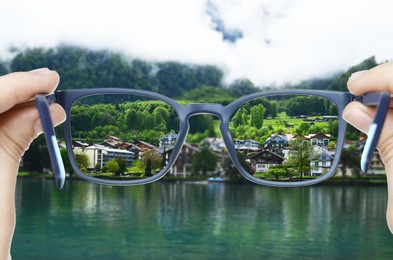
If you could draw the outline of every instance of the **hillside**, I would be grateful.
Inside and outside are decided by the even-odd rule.
[[[224,72],[219,68],[208,65],[204,66],[184,64],[169,61],[153,63],[137,59],[130,59],[121,54],[104,50],[100,51],[94,51],[80,47],[63,45],[55,48],[46,49],[42,48],[27,49],[22,51],[15,51],[15,57],[11,60],[0,62],[0,75],[13,71],[25,71],[40,67],[48,67],[59,72],[62,78],[59,89],[106,87],[115,87],[150,90],[155,91],[176,99],[192,101],[198,95],[203,93],[208,102],[226,103],[239,97],[257,91],[261,88],[266,89],[273,86],[255,86],[249,79],[237,79],[227,86],[223,85]],[[350,68],[346,72],[328,77],[324,77],[307,80],[295,85],[283,86],[275,86],[282,88],[294,88],[346,90],[346,81],[352,72],[373,67],[377,64],[374,57],[370,57],[361,63]],[[197,102],[203,102],[202,98],[198,98]],[[216,95],[221,91],[222,95]]]

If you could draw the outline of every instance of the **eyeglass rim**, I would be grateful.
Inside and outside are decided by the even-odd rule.
[[[176,160],[180,153],[188,132],[189,127],[188,122],[189,117],[200,112],[194,109],[211,105],[215,105],[215,109],[222,107],[223,108],[213,112],[221,119],[220,130],[230,158],[240,173],[248,180],[254,183],[262,185],[280,187],[294,187],[312,185],[322,182],[330,178],[333,174],[339,163],[344,140],[347,123],[342,118],[342,113],[346,105],[353,100],[354,96],[348,92],[321,90],[279,90],[258,92],[244,96],[234,101],[225,107],[218,104],[202,104],[198,107],[193,104],[185,106],[181,105],[171,98],[161,94],[149,91],[118,88],[94,88],[92,89],[84,89],[62,90],[55,91],[56,100],[66,111],[67,118],[63,125],[64,135],[68,154],[72,167],[79,177],[93,183],[104,184],[119,186],[124,186],[150,183],[156,181],[165,176]],[[338,112],[339,127],[336,148],[336,152],[330,170],[321,177],[314,179],[291,182],[279,182],[260,179],[253,176],[242,167],[238,159],[229,130],[230,117],[238,107],[247,102],[254,99],[275,95],[306,95],[317,96],[328,99],[336,105]],[[70,118],[71,108],[75,101],[81,98],[99,94],[122,94],[139,95],[162,101],[173,107],[179,117],[179,129],[178,138],[173,149],[173,152],[167,165],[158,173],[150,177],[134,180],[117,180],[101,179],[89,176],[83,173],[78,167],[73,155],[72,144]]]

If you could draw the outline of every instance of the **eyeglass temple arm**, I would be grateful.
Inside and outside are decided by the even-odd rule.
[[[359,101],[365,105],[376,106],[376,112],[374,120],[367,133],[368,137],[365,144],[361,158],[361,169],[363,173],[367,173],[371,162],[373,154],[377,146],[382,128],[383,128],[384,123],[390,103],[390,93],[368,93],[363,96],[355,97],[355,100]]]
[[[40,117],[41,122],[47,145],[54,174],[56,185],[60,190],[64,186],[65,180],[65,171],[63,161],[60,152],[52,121],[49,109],[49,104],[54,103],[56,98],[54,93],[48,95],[42,94],[36,95],[35,100],[35,105],[38,110]]]

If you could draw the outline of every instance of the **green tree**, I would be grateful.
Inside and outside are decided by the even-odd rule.
[[[325,115],[328,113],[325,109],[325,102],[324,102],[326,99],[318,97],[310,96],[296,96],[289,99],[285,102],[286,110],[285,108],[286,113],[288,116],[311,115],[311,116],[316,115]]]
[[[264,115],[266,110],[261,103],[259,105],[251,107],[250,112],[250,121],[251,126],[258,128],[262,128],[263,124]]]
[[[242,126],[249,125],[249,121],[248,123],[249,117],[248,113],[249,114],[247,110],[248,109],[244,107],[240,107],[235,113],[233,117],[232,118],[232,123],[235,128],[239,127],[237,126]]]
[[[195,174],[202,173],[202,175],[207,175],[205,174],[209,171],[213,171],[215,170],[217,165],[218,159],[217,155],[206,145],[202,145],[201,149],[193,155],[192,162],[192,173]]]
[[[23,168],[26,170],[30,171],[43,172],[44,167],[45,168],[50,168],[51,166],[50,160],[47,148],[45,139],[43,135],[40,135],[39,137],[34,140],[30,146],[30,147],[25,153],[23,157]]]
[[[134,109],[128,109],[125,114],[125,121],[127,129],[130,130],[138,129],[139,128],[141,124],[140,122],[140,118],[138,112]]]
[[[294,175],[298,175],[302,180],[306,173],[310,173],[311,169],[311,159],[315,157],[314,153],[314,149],[310,142],[301,138],[293,140],[289,141],[289,149],[291,152],[288,160],[286,161],[285,166],[294,171]]]
[[[253,174],[255,173],[255,169],[253,165],[249,162],[247,154],[245,153],[238,152],[237,155],[239,161],[241,165],[248,173]]]
[[[156,169],[160,169],[162,165],[162,157],[155,149],[151,149],[151,150],[144,152],[141,157],[142,157],[141,165],[142,169],[145,169],[148,163],[149,162],[150,162],[152,171],[153,170]]]
[[[191,117],[190,117],[189,121],[190,125],[190,133],[192,134],[199,133],[203,133],[207,131],[211,134],[213,134],[214,133],[214,129],[213,118],[211,115],[196,115]],[[210,136],[213,137],[215,136],[215,133],[214,136]]]
[[[118,164],[115,160],[111,160],[107,162],[106,167],[108,171],[114,174],[115,174],[119,171],[119,167],[120,168]]]
[[[270,115],[272,119],[273,117],[273,119],[277,117],[278,113],[277,101],[276,103],[276,101],[272,101],[270,102],[271,106],[271,111]]]
[[[360,153],[357,147],[355,146],[350,146],[349,148],[345,149],[342,150],[341,154],[340,163],[340,167],[342,175],[342,177],[345,177],[348,169],[351,169],[355,174],[358,178],[360,175],[360,166],[359,168],[360,162]]]
[[[120,156],[120,157],[115,158],[115,161],[118,163],[119,169],[115,174],[115,175],[119,175],[125,172],[126,170],[126,162],[125,158]]]
[[[189,100],[193,102],[204,103],[219,103],[225,105],[226,105],[233,101],[234,99],[231,95],[227,89],[224,89],[220,87],[204,86],[200,86],[190,91],[185,93],[183,96],[184,99]]]
[[[89,159],[88,155],[82,152],[76,152],[78,153],[74,153],[74,157],[77,164],[80,170],[86,173],[87,169],[89,166]]]
[[[240,97],[249,94],[254,93],[258,91],[260,91],[260,89],[254,86],[254,84],[248,79],[244,78],[242,79],[238,79],[233,81],[229,86],[229,90],[234,97]]]
[[[263,177],[268,179],[273,178],[278,181],[278,180],[283,178],[287,176],[288,175],[288,171],[285,166],[271,166],[266,173],[262,174]]]
[[[302,122],[299,126],[299,127],[295,129],[295,131],[297,134],[301,134],[306,135],[308,134],[308,130],[310,129],[310,125],[307,123],[306,122]]]
[[[347,91],[347,81],[351,74],[357,71],[366,70],[370,69],[378,65],[376,61],[374,56],[371,57],[358,64],[350,68],[345,72],[334,80],[328,87],[329,90],[332,90]]]
[[[145,169],[145,176],[148,177],[152,176],[152,164],[150,159],[147,159]]]
[[[228,177],[231,182],[240,182],[244,181],[244,178],[237,169],[234,165],[229,157],[225,158],[222,165],[223,171],[224,171],[226,176]]]

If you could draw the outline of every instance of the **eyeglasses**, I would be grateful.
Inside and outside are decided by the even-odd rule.
[[[184,144],[188,133],[190,117],[199,114],[210,114],[220,119],[219,127],[227,153],[238,171],[247,179],[255,183],[270,186],[289,187],[311,185],[324,181],[333,175],[339,161],[345,138],[346,122],[342,118],[344,107],[352,101],[358,101],[366,105],[377,107],[374,122],[370,128],[361,161],[361,170],[366,173],[377,144],[390,102],[390,93],[369,93],[363,96],[355,96],[347,92],[303,90],[273,91],[256,93],[245,96],[225,106],[218,104],[197,104],[181,105],[172,99],[157,93],[140,90],[106,88],[97,89],[62,90],[48,95],[37,95],[35,103],[40,115],[57,185],[60,189],[65,183],[65,171],[49,112],[49,104],[56,102],[62,106],[66,112],[67,118],[63,126],[67,153],[74,171],[82,178],[90,182],[113,185],[129,185],[150,183],[159,179],[169,172],[173,175],[188,175],[191,169],[205,158],[216,157],[213,151]],[[224,162],[219,161],[215,171],[222,171]],[[194,155],[205,153],[206,157]]]

